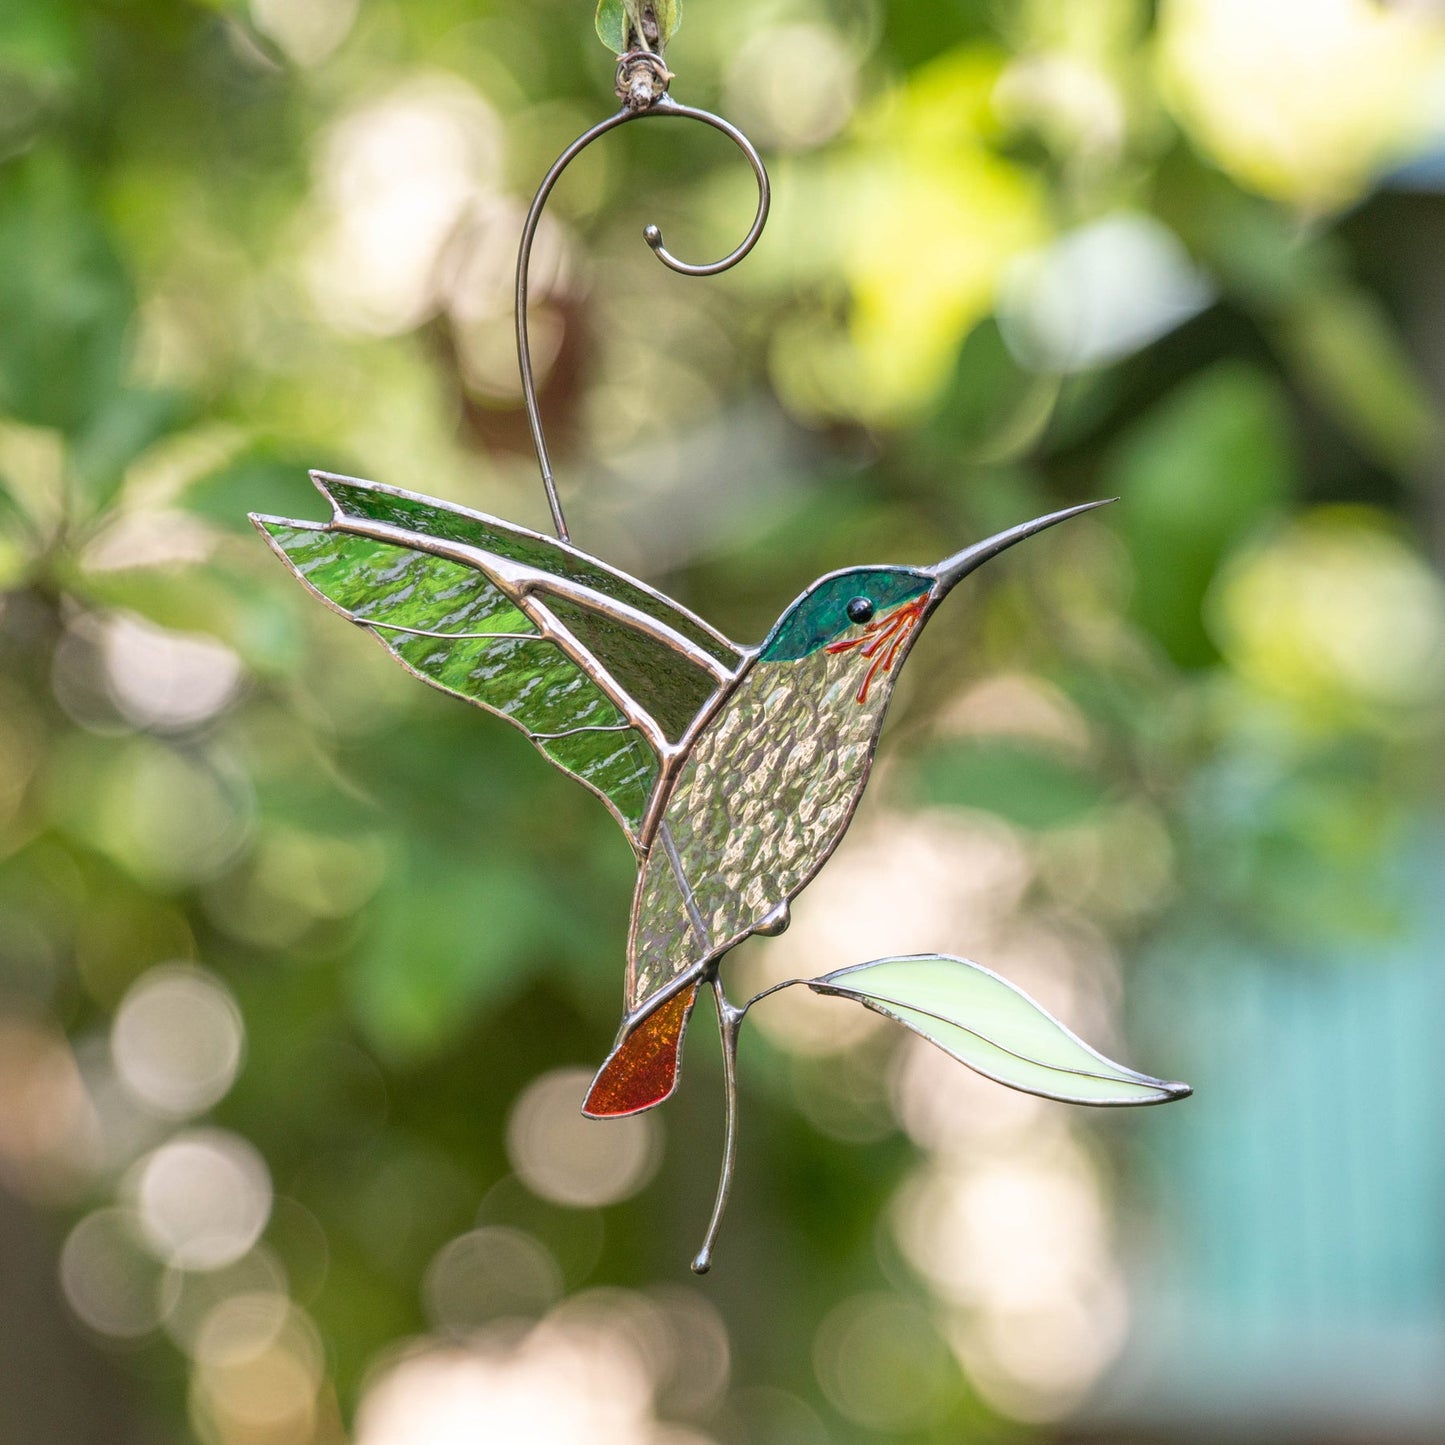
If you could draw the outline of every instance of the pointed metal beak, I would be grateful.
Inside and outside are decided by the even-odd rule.
[[[928,570],[935,579],[932,596],[935,603],[941,600],[959,581],[985,563],[1019,542],[1066,520],[1109,504],[1119,499],[1109,498],[1072,507],[1019,525],[973,545],[948,558]]]

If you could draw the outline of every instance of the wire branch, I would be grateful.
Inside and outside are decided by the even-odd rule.
[[[770,182],[762,159],[744,134],[725,120],[709,112],[680,104],[662,92],[638,109],[630,103],[580,136],[562,153],[545,176],[533,200],[523,228],[517,266],[515,305],[515,321],[519,365],[528,419],[547,498],[558,538],[568,540],[568,532],[542,427],[531,355],[527,316],[530,261],[538,224],[553,189],[568,165],[594,141],[625,123],[647,117],[671,117],[697,120],[725,134],[740,148],[753,170],[758,184],[758,207],[751,228],[739,246],[719,261],[696,265],[682,261],[667,251],[660,228],[652,224],[645,227],[644,238],[657,256],[670,269],[689,276],[711,276],[726,271],[746,257],[759,239],[767,221],[771,197]],[[641,61],[667,75],[657,56],[644,54]]]
[[[730,1195],[736,1161],[738,1109],[737,1082],[737,1048],[738,1034],[745,1011],[735,1007],[728,1000],[719,974],[715,972],[711,980],[718,1013],[724,1072],[725,1108],[725,1142],[717,1195],[703,1244],[691,1266],[694,1273],[702,1275],[710,1270],[717,1237]]]

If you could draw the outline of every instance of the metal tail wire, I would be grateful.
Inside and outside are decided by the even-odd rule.
[[[749,160],[758,184],[759,201],[755,219],[743,242],[720,261],[699,265],[688,264],[667,251],[660,228],[651,224],[644,229],[644,237],[659,259],[672,270],[691,276],[712,276],[730,269],[748,255],[761,235],[767,221],[771,197],[769,177],[761,157],[746,136],[729,122],[707,111],[684,105],[663,94],[645,109],[624,107],[577,138],[558,158],[544,178],[534,198],[524,224],[518,258],[516,281],[515,318],[519,366],[528,418],[544,486],[558,537],[568,541],[568,533],[542,427],[531,356],[527,315],[529,269],[536,232],[550,193],[571,161],[601,136],[631,121],[651,117],[696,119],[728,136]]]
[[[709,1272],[720,1226],[729,1201],[736,1162],[738,1110],[737,1081],[737,1053],[738,1035],[745,1010],[739,1010],[728,1001],[719,975],[714,973],[712,980],[720,1027],[725,1091],[725,1128],[724,1151],[714,1208],[708,1225],[703,1245],[691,1264],[692,1272],[701,1275]]]

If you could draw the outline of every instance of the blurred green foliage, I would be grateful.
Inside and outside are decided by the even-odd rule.
[[[602,808],[499,723],[426,691],[294,586],[243,522],[247,510],[317,516],[307,466],[348,471],[543,524],[511,361],[509,274],[523,204],[557,150],[615,102],[585,0],[324,0],[6,0],[0,18],[0,986],[12,1028],[65,1046],[91,1103],[89,1144],[1,1130],[11,1187],[63,1226],[135,1193],[141,1161],[180,1125],[115,1097],[106,1033],[126,993],[155,965],[186,959],[224,982],[243,1016],[248,1059],[213,1120],[260,1151],[277,1198],[265,1241],[322,1344],[310,1413],[270,1434],[227,1416],[225,1391],[156,1328],[124,1346],[141,1411],[207,1441],[339,1440],[378,1358],[440,1323],[420,1285],[439,1249],[479,1224],[539,1239],[568,1289],[676,1285],[705,1217],[719,1132],[716,1059],[699,1036],[655,1179],[615,1205],[567,1208],[519,1182],[508,1117],[539,1074],[600,1060],[616,1027],[632,859]],[[1051,505],[1118,494],[1122,506],[1011,555],[923,640],[892,720],[864,844],[926,824],[1024,862],[1007,917],[1124,959],[1209,915],[1258,938],[1386,937],[1400,922],[1391,862],[1437,806],[1444,605],[1426,541],[1439,498],[1439,362],[1416,329],[1445,218],[1433,197],[1366,196],[1399,140],[1405,79],[1353,107],[1346,174],[1327,97],[1288,113],[1300,145],[1275,155],[1212,68],[1223,40],[1184,3],[691,4],[668,59],[685,100],[723,106],[770,154],[778,207],[755,258],[717,283],[661,273],[636,236],[655,215],[683,257],[721,255],[746,217],[748,179],[722,144],[685,126],[633,126],[570,176],[539,254],[534,332],[576,537],[752,641],[813,576],[856,561],[927,561]],[[731,1384],[676,1414],[718,1441],[1012,1439],[1071,1399],[986,1345],[987,1298],[948,1292],[888,1231],[925,1139],[890,1107],[889,1039],[809,1051],[780,1028],[746,1040],[744,1175],[708,1296],[731,1341]],[[925,1341],[876,1380],[838,1361],[905,1326]],[[1117,997],[1108,964],[1072,965],[1079,996]],[[39,1098],[18,1065],[0,1071],[5,1110]],[[1437,27],[1395,15],[1413,49],[1439,55]],[[1059,248],[1086,233],[1113,237],[1094,254]],[[1077,1167],[1112,1178],[1095,1142]]]

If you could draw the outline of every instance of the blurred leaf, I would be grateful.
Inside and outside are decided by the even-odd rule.
[[[1108,488],[1121,494],[1120,525],[1133,553],[1136,581],[1131,613],[1180,666],[1201,667],[1218,657],[1201,617],[1204,598],[1224,556],[1286,501],[1294,482],[1289,413],[1277,381],[1246,363],[1223,363],[1180,386],[1128,432],[1107,464]]]
[[[1437,434],[1437,418],[1426,387],[1380,304],[1350,279],[1348,257],[1336,236],[1306,232],[1285,213],[1223,185],[1219,178],[1188,169],[1171,177],[1164,196],[1166,211],[1234,296],[1262,318],[1307,388],[1367,450],[1391,467],[1413,467]]]
[[[1399,534],[1393,519],[1372,509],[1336,506],[1306,513],[1275,529],[1265,541],[1242,550],[1223,571],[1207,602],[1207,622],[1240,691],[1265,703],[1320,739],[1337,730],[1393,733],[1437,716],[1445,695],[1445,584]]]
[[[23,581],[28,570],[30,559],[27,549],[12,535],[0,534],[0,592],[11,589]]]
[[[263,674],[290,673],[303,656],[302,633],[294,612],[278,590],[257,585],[253,577],[214,565],[207,569],[170,567],[134,567],[76,574],[68,579],[70,591],[100,606],[132,612],[174,632],[206,632],[233,647],[253,670]]]
[[[548,933],[547,914],[552,904],[526,869],[496,857],[481,868],[422,843],[414,847],[378,902],[376,923],[349,982],[353,1006],[363,1030],[377,1048],[395,1061],[416,1060],[438,1052],[467,1029],[479,1009],[524,980],[539,940]]]
[[[936,440],[940,458],[948,458],[956,469],[962,452],[972,463],[1000,463],[1020,457],[1035,443],[1047,425],[1059,390],[1058,378],[1030,373],[1020,366],[1005,345],[997,323],[991,316],[972,329],[960,352],[951,380],[930,422],[920,430],[926,443]]]
[[[317,493],[308,472],[315,463],[295,453],[260,445],[235,458],[190,486],[180,499],[184,507],[215,524],[253,539],[257,538],[248,514],[252,512],[284,516],[303,515],[317,506]]]
[[[0,410],[27,424],[78,434],[120,389],[134,302],[130,281],[108,237],[84,203],[79,180],[52,155],[34,155],[0,173],[0,405]]]
[[[1327,282],[1338,263],[1329,240],[1303,230],[1289,213],[1239,192],[1209,170],[1189,169],[1169,177],[1174,189],[1166,194],[1165,211],[1190,245],[1222,281],[1227,291],[1255,311],[1277,314]]]
[[[1343,284],[1310,292],[1280,320],[1282,343],[1307,385],[1366,449],[1387,465],[1407,472],[1417,467],[1439,438],[1439,425],[1430,396],[1383,309],[1371,296]]]
[[[958,47],[910,76],[906,87],[859,117],[853,154],[852,214],[838,220],[850,231],[842,266],[853,296],[848,323],[852,384],[842,392],[848,414],[888,426],[916,420],[935,405],[952,372],[960,344],[993,308],[999,285],[1012,260],[1048,237],[1050,225],[1044,193],[1037,175],[1001,156],[993,144],[994,99],[1006,61],[994,46]]]
[[[0,532],[8,533],[13,538],[29,530],[31,523],[28,515],[4,480],[0,477]]]
[[[1015,986],[993,972],[961,958],[941,954],[881,959],[808,981],[814,992],[850,997],[910,1028],[977,1072],[1011,1088],[1065,1102],[1118,1106],[1154,1104],[1185,1096],[1188,1087],[1151,1078],[1113,1062],[1086,1045]]]
[[[78,44],[77,12],[56,0],[7,0],[0,10],[0,69],[8,68],[26,77],[41,77],[69,71],[77,58]]]
[[[1410,146],[1440,62],[1442,35],[1432,16],[1369,3],[1341,5],[1328,31],[1318,24],[1313,6],[1297,11],[1300,22],[1310,26],[1311,49],[1303,52],[1292,12],[1276,26],[1260,23],[1257,6],[1228,16],[1214,5],[1159,5],[1154,54],[1159,95],[1194,145],[1240,185],[1309,214],[1322,215],[1345,209],[1366,194],[1391,156]]]
[[[902,66],[911,69],[925,63],[960,41],[995,37],[997,20],[990,0],[932,0],[928,5],[888,5],[882,9],[880,20],[886,27],[888,50]]]
[[[127,469],[154,444],[183,425],[193,413],[194,405],[190,398],[180,391],[128,389],[116,392],[94,415],[72,446],[71,463],[74,474],[93,505],[100,509],[111,501],[123,482]]]
[[[1299,763],[1242,742],[1205,766],[1190,781],[1184,808],[1206,890],[1284,942],[1340,945],[1342,940],[1387,939],[1397,934],[1409,912],[1404,897],[1411,880],[1398,868],[1401,851],[1415,829],[1415,813],[1386,776],[1380,749],[1352,740]]]
[[[922,802],[988,811],[1018,826],[1041,830],[1067,825],[1087,815],[1105,801],[1108,793],[1101,783],[1068,761],[1030,745],[1009,740],[950,741],[928,750],[916,768],[914,794]]]
[[[673,37],[680,27],[682,20],[682,0],[654,0],[654,12],[657,18],[661,40],[664,45]]]

